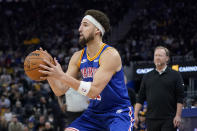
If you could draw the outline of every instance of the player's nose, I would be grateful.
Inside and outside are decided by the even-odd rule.
[[[78,30],[80,34],[82,31],[82,26],[80,26]]]

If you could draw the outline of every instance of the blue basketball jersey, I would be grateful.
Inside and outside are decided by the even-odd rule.
[[[104,89],[97,98],[93,99],[90,99],[90,103],[88,109],[89,110],[91,110],[95,112],[106,112],[120,109],[124,108],[129,107],[131,106],[129,98],[127,89],[124,82],[124,73],[122,68],[121,70],[117,72],[113,75],[111,79]],[[99,67],[100,57],[103,52],[108,49],[112,47],[106,44],[103,44],[102,46],[96,55],[92,58],[89,57],[87,53],[87,47],[85,47],[82,51],[79,63],[80,71],[82,75],[82,80],[88,82],[92,82],[93,80],[94,75]]]

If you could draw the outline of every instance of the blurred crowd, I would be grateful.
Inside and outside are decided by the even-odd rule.
[[[123,39],[118,42],[121,43],[117,45],[118,49],[121,49],[121,52],[124,54],[123,58],[125,64],[129,64],[130,61],[149,61],[153,60],[153,51],[156,46],[162,45],[168,48],[171,52],[171,57],[182,56],[188,56],[192,60],[197,59],[197,35],[196,30],[197,30],[196,26],[197,18],[197,9],[196,11],[197,2],[193,1],[189,2],[185,1],[172,0],[174,1],[160,1],[153,0],[149,1],[143,1],[142,7],[140,9],[136,14],[136,18],[131,22],[131,26],[130,30],[127,34]]]
[[[67,68],[68,62],[73,53],[81,48],[78,44],[78,29],[82,15],[81,13],[88,9],[98,9],[105,12],[110,18],[112,27],[117,26],[120,21],[129,10],[133,3],[129,0],[122,1],[104,0],[81,1],[77,0],[74,2],[71,0],[27,0],[24,2],[1,2],[0,5],[0,87],[0,131],[14,131],[13,129],[29,131],[58,131],[63,129],[66,116],[60,109],[56,98],[52,92],[48,84],[44,82],[36,82],[32,81],[24,74],[23,63],[26,55],[41,46],[54,56],[56,56],[61,64],[64,70]],[[197,18],[196,2],[192,3],[169,1],[158,2],[150,1],[144,1],[144,7],[138,12],[136,12],[137,17],[132,21],[130,30],[126,36],[115,45],[121,55],[124,65],[129,65],[129,61],[152,60],[153,58],[153,50],[156,45],[164,45],[168,47],[174,56],[180,55],[181,56],[188,55],[196,59],[197,51],[196,52],[197,42],[196,26]],[[144,119],[144,111],[142,111],[141,116],[142,122]],[[196,102],[191,103],[195,106]]]

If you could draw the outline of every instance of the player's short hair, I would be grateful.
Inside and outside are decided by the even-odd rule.
[[[91,10],[87,10],[85,13],[85,17],[87,15],[89,15],[93,17],[102,25],[105,30],[105,32],[108,32],[110,29],[110,21],[106,14],[98,10],[90,9]]]
[[[158,49],[164,49],[164,50],[166,54],[166,56],[170,57],[170,52],[166,47],[162,46],[157,46],[154,51],[154,52]]]

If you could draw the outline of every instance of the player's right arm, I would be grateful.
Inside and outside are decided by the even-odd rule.
[[[52,90],[56,96],[60,96],[65,94],[69,88],[68,86],[65,86],[65,84],[61,83],[60,80],[57,79],[52,77],[47,77],[47,80]],[[66,74],[73,77],[77,79],[78,78],[79,70],[78,64],[80,57],[82,49],[81,51],[75,52],[73,56],[71,58],[69,63],[68,68],[66,72]]]

